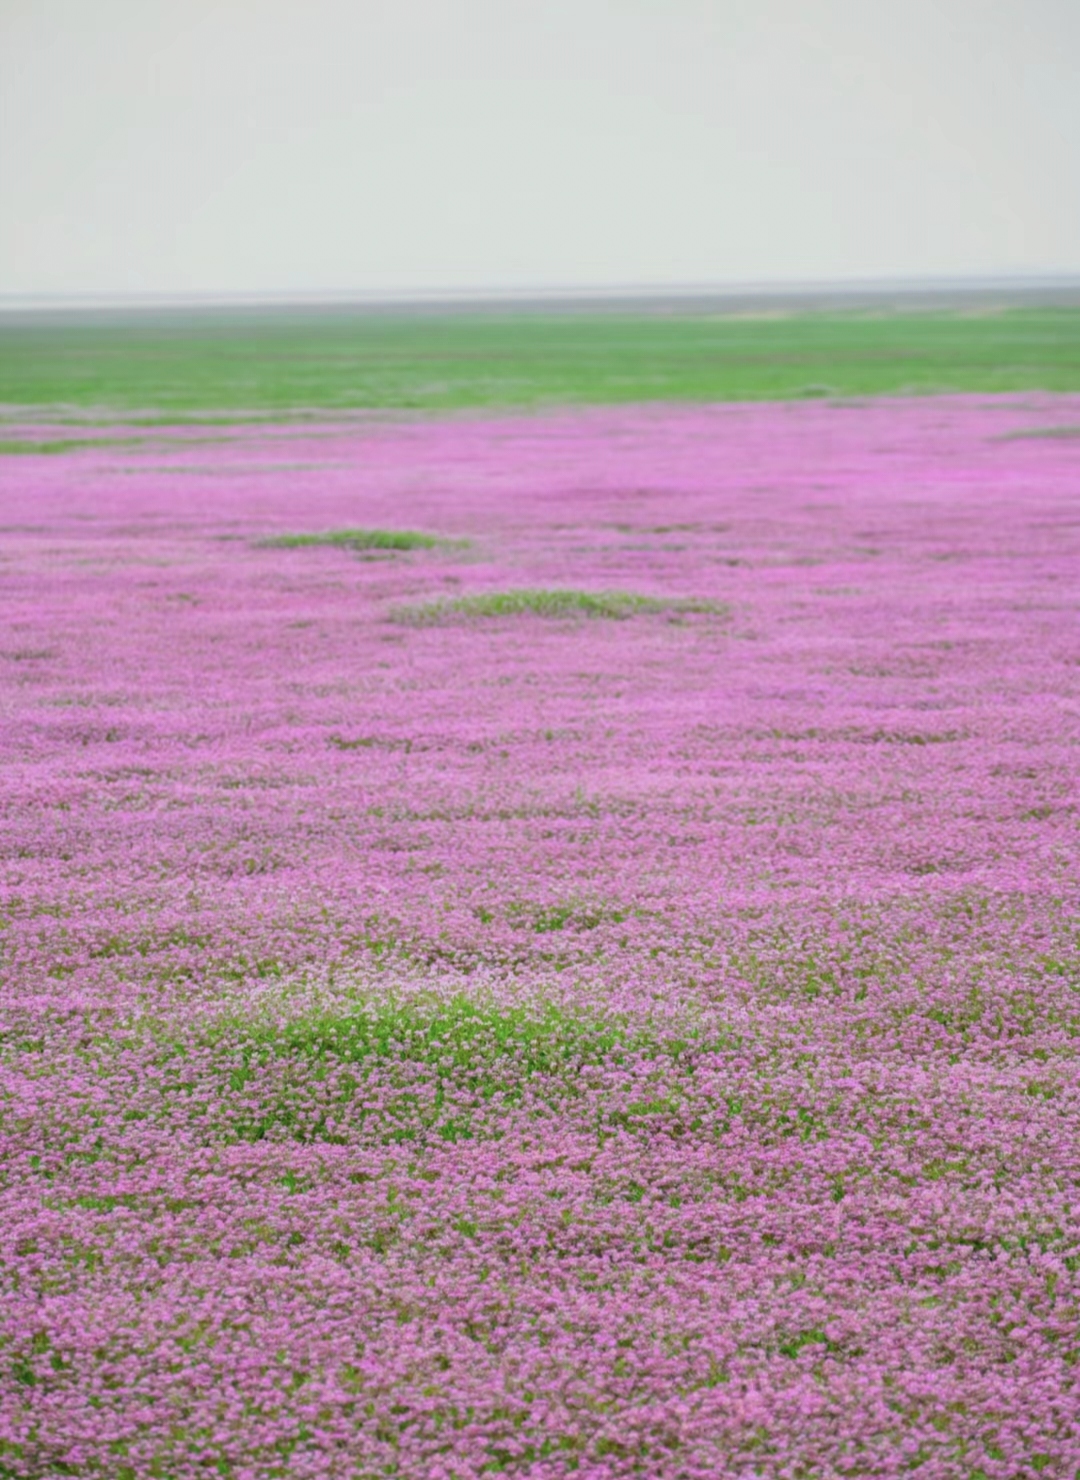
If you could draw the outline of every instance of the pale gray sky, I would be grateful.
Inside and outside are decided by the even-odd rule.
[[[1080,0],[0,0],[0,294],[251,293],[712,284],[753,281],[1080,272]]]

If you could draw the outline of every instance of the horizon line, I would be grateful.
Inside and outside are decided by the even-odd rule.
[[[688,307],[731,304],[745,309],[755,303],[821,308],[831,302],[875,306],[888,299],[919,300],[974,299],[1005,295],[1027,300],[1060,301],[1061,295],[1080,304],[1080,273],[1017,273],[1013,274],[753,280],[710,283],[533,286],[405,289],[280,290],[105,293],[0,294],[0,314],[88,311],[127,311],[223,308],[431,309],[489,308]]]

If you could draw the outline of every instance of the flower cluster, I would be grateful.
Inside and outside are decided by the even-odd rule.
[[[646,410],[170,434],[9,460],[3,471],[0,998],[0,1476],[116,1480],[555,1477],[892,1476],[1001,1480],[1080,1473],[1080,1027],[1076,775],[1078,716],[1076,443],[1030,434],[1080,415],[1064,397]]]

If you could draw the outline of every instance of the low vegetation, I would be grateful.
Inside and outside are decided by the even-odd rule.
[[[354,551],[375,551],[398,552],[443,549],[458,547],[463,543],[421,531],[372,528],[347,528],[313,533],[289,533],[265,538],[259,543],[266,548],[297,549],[316,547],[341,548]]]
[[[555,619],[576,618],[623,620],[637,615],[664,614],[674,617],[696,615],[725,616],[728,608],[722,602],[689,598],[666,598],[621,591],[594,591],[551,588],[547,589],[516,589],[437,599],[425,602],[395,606],[391,611],[391,619],[401,623],[422,626],[469,620],[532,616]]]

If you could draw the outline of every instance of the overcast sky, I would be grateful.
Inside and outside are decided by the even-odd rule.
[[[0,0],[0,294],[261,293],[663,285],[1080,272],[1080,0]]]

